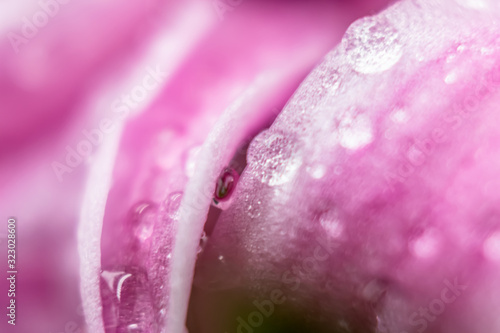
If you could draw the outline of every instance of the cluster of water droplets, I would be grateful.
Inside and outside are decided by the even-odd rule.
[[[400,41],[398,31],[388,20],[381,17],[366,17],[356,21],[349,27],[344,36],[342,42],[342,46],[347,60],[355,71],[364,74],[372,74],[382,72],[391,68],[399,61],[403,54],[403,47]]]
[[[266,130],[258,135],[252,142],[248,150],[248,161],[249,171],[254,178],[269,186],[276,186],[291,182],[296,175],[302,163],[301,146],[297,139],[293,136],[271,130]]]

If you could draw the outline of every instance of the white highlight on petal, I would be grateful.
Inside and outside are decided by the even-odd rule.
[[[410,244],[410,249],[413,254],[417,257],[422,258],[430,258],[436,255],[438,251],[439,242],[435,232],[431,232],[427,232]]]
[[[322,164],[313,164],[315,165],[308,166],[306,169],[306,170],[311,177],[315,179],[320,179],[324,177],[326,173],[326,166]]]
[[[320,224],[330,237],[334,238],[338,238],[342,236],[344,229],[344,228],[339,218],[338,213],[336,210],[332,210],[325,213],[320,216]]]
[[[401,109],[398,109],[391,114],[390,118],[393,122],[398,123],[404,123],[408,122],[409,118],[409,117],[408,113]]]
[[[488,8],[489,7],[487,1],[483,0],[456,0],[457,3],[463,7],[478,10],[483,10]]]
[[[500,231],[498,231],[494,233],[483,243],[483,254],[489,259],[493,261],[500,261]]]

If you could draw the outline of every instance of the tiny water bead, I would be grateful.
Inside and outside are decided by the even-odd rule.
[[[253,177],[265,184],[272,186],[281,185],[290,182],[295,176],[302,163],[302,157],[300,153],[301,148],[298,141],[292,136],[270,130],[266,130],[258,135],[252,142],[249,148],[248,152],[249,170]]]
[[[218,178],[214,194],[214,199],[216,203],[228,200],[235,187],[237,182],[239,178],[239,174],[232,168],[225,168],[221,173]]]
[[[389,69],[399,61],[403,53],[403,48],[399,38],[399,34],[397,30],[388,20],[381,17],[368,17],[356,21],[350,26],[343,37],[342,44],[347,60],[357,72],[364,74],[372,74],[382,72]]]

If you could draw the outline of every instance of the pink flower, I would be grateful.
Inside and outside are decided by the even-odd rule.
[[[371,17],[388,3],[384,1],[314,2],[217,1],[68,3],[50,0],[9,8],[12,17],[3,28],[0,105],[4,105],[0,147],[1,206],[6,218],[16,219],[15,278],[0,283],[0,289],[8,291],[15,279],[15,296],[4,295],[7,304],[15,299],[15,308],[0,325],[6,332],[195,332],[324,331],[353,332],[493,332],[497,330],[500,229],[496,209],[497,135],[495,106],[500,78],[498,34],[495,29],[500,9],[493,0],[402,1]]]

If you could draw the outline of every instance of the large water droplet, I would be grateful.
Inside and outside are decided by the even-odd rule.
[[[152,203],[147,201],[143,201],[135,205],[132,209],[132,218],[134,226],[134,234],[140,242],[144,242],[150,238],[153,232],[155,222],[156,214],[156,206]]]
[[[339,133],[340,145],[346,149],[355,150],[359,149],[364,147],[373,141],[373,135],[371,122],[369,118],[364,115],[352,116],[351,114],[347,113],[342,119],[338,129]]]
[[[280,185],[291,181],[302,163],[302,159],[300,153],[300,147],[296,139],[278,132],[274,132],[270,130],[266,130],[258,135],[252,142],[248,150],[249,169],[252,175],[261,182],[271,186]]]
[[[381,72],[389,69],[399,61],[403,53],[402,45],[399,39],[399,34],[392,24],[385,19],[380,17],[367,17],[356,21],[349,27],[343,38],[342,43],[348,61],[356,71],[365,74],[371,74]]]
[[[178,191],[170,193],[166,201],[166,211],[168,216],[176,221],[179,217],[179,210],[181,203],[183,195],[183,191]]]
[[[101,294],[103,306],[103,316],[106,332],[114,332],[118,333],[127,332],[146,332],[151,329],[153,322],[153,309],[149,292],[147,288],[147,278],[144,271],[134,267],[129,269],[119,270],[104,270],[101,274]]]

